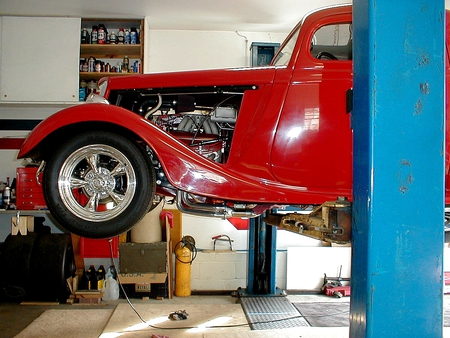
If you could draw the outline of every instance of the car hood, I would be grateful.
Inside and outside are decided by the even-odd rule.
[[[260,67],[248,68],[235,68],[212,70],[203,70],[144,74],[113,77],[109,78],[104,78],[100,81],[108,80],[108,90],[121,90],[143,88],[160,88],[175,87],[220,86],[225,85],[230,86],[253,85],[259,85],[272,83],[276,71],[276,67]]]

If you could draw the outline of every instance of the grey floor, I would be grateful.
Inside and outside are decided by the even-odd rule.
[[[107,308],[114,309],[118,304],[127,302],[120,298],[118,301],[103,303],[96,305],[73,305],[61,304],[56,306],[42,305],[21,305],[17,303],[4,302],[0,302],[0,337],[5,338],[12,338],[24,329],[35,319],[47,310],[54,309],[80,309],[84,308],[89,309],[105,309]],[[311,302],[348,302],[350,298],[344,298],[338,299],[321,295],[290,295],[287,297],[292,303]],[[206,299],[209,303],[214,297],[218,297],[218,302],[223,301],[223,296],[196,296],[194,297],[186,297],[180,298],[174,297],[173,299],[164,301],[176,304],[176,305],[194,301],[200,303]],[[444,297],[444,319],[450,315],[450,294]],[[132,299],[133,304],[148,304],[148,302],[159,302],[156,300],[151,300]],[[443,337],[450,337],[450,328],[445,327]],[[450,323],[445,323],[446,327]]]

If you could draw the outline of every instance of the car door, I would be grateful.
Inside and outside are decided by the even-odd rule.
[[[350,116],[346,111],[346,93],[352,86],[352,46],[351,13],[331,18],[306,19],[301,30],[311,32],[302,38],[300,48],[295,67],[277,128],[271,153],[271,167],[274,176],[282,183],[301,187],[311,190],[334,192],[338,194],[343,189],[348,192],[351,188],[352,170],[352,135],[350,123]]]

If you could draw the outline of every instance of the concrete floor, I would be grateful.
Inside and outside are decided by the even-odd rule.
[[[94,309],[114,309],[120,304],[126,303],[125,299],[121,299],[111,302],[103,302],[97,305],[73,305],[61,304],[56,306],[38,305],[21,305],[17,303],[0,302],[0,337],[5,338],[12,338],[24,329],[35,319],[48,310],[53,309],[57,310]],[[187,297],[159,300],[152,299],[148,300],[132,299],[132,303],[136,305],[150,305],[155,307],[161,304],[173,304],[174,308],[181,308],[186,304],[224,304],[235,303],[239,299],[229,296],[193,296]],[[282,337],[298,337],[299,335],[303,337],[348,337],[348,328],[334,328],[334,332],[329,334],[325,334],[324,328],[309,328],[287,329],[283,331]],[[288,298],[291,302],[337,302],[342,301],[349,302],[348,298],[337,299],[320,295],[289,295]],[[274,331],[247,331],[244,336],[242,330],[239,337],[273,337]],[[444,306],[446,312],[450,311],[450,296],[444,296]],[[444,328],[444,337],[450,338],[450,332],[448,328]],[[227,337],[237,337],[234,333],[223,335]],[[216,337],[217,333],[210,335],[202,335],[202,337]],[[281,333],[280,331],[276,331],[278,337]],[[221,331],[220,336],[224,334]]]

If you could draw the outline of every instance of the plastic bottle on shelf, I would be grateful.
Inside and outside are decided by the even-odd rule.
[[[117,37],[115,32],[111,32],[111,35],[110,33],[109,38],[110,44],[116,44],[117,42]]]
[[[125,36],[124,37],[124,32],[123,28],[120,28],[117,35],[117,43],[120,44],[124,44],[124,40]]]
[[[11,178],[7,177],[7,182],[5,187],[3,191],[3,203],[6,207],[7,208],[9,207],[11,200],[10,201],[11,196],[10,187],[10,179]]]
[[[86,99],[86,90],[87,84],[85,80],[81,80],[80,82],[79,93],[79,101],[85,101]]]
[[[131,41],[130,32],[127,28],[124,33],[124,41],[125,39],[124,43],[126,44],[130,44]]]
[[[91,43],[93,44],[97,44],[98,42],[98,27],[96,26],[92,26],[91,37]]]
[[[90,42],[90,36],[88,30],[85,28],[83,28],[81,34],[81,44],[89,44]]]
[[[10,188],[10,195],[11,193],[10,200],[10,205],[15,208],[16,198],[16,178],[13,178]]]
[[[82,63],[81,71],[84,72],[88,72],[89,70],[88,60],[86,59],[84,59]]]
[[[99,44],[105,44],[106,41],[105,36],[105,30],[104,25],[100,24],[98,29],[97,42]]]
[[[125,56],[123,60],[123,65],[122,72],[127,73],[129,70],[129,60],[128,56]]]
[[[88,72],[94,72],[95,70],[95,61],[96,61],[94,57],[92,55],[88,60]]]
[[[130,33],[130,43],[133,44],[137,44],[138,42],[137,43],[138,39],[138,36],[137,31],[135,27],[132,27]]]

